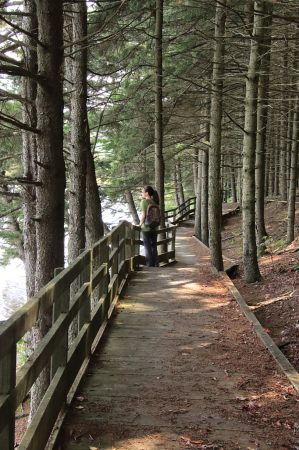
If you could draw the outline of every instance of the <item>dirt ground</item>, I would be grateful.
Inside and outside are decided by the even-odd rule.
[[[240,264],[238,271],[233,275],[233,282],[262,325],[268,330],[271,337],[296,369],[299,370],[299,254],[299,239],[298,212],[296,217],[295,241],[290,245],[284,245],[286,235],[287,219],[287,204],[277,201],[268,202],[265,206],[265,217],[266,229],[269,236],[266,243],[267,254],[259,259],[259,265],[264,281],[260,283],[246,284],[244,280],[244,272],[242,264],[242,221],[241,214],[227,219],[224,224],[225,228],[223,235],[223,254],[236,261]]]

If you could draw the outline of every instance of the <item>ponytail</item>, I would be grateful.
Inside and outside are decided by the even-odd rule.
[[[153,196],[152,194],[153,199],[156,204],[159,204],[159,196],[157,191],[155,190],[153,190]]]
[[[152,186],[147,185],[143,187],[145,193],[146,192],[152,197],[154,202],[157,204],[159,204],[159,197],[158,192],[151,187]]]

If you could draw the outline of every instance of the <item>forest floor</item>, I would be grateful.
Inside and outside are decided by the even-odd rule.
[[[284,244],[287,228],[287,205],[275,199],[265,204],[265,220],[268,237],[265,243],[268,254],[259,259],[260,272],[265,281],[252,284],[247,284],[244,280],[244,270],[242,262],[242,218],[241,214],[226,219],[224,223],[225,230],[222,235],[223,243],[223,255],[239,263],[239,268],[232,278],[237,289],[265,329],[269,330],[269,334],[297,371],[299,370],[299,210],[296,214],[295,241],[290,245]]]

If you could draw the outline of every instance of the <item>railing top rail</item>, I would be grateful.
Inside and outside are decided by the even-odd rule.
[[[89,249],[84,250],[81,254],[60,273],[54,278],[26,303],[7,320],[0,325],[0,338],[1,342],[0,351],[0,361],[10,351],[11,347],[17,343],[24,335],[49,309],[53,305],[55,301],[67,288],[76,278],[79,274],[91,261],[91,249],[96,250],[105,243],[108,245],[111,243],[114,236],[119,233],[124,226],[134,230],[139,230],[139,227],[132,224],[126,221],[122,221],[116,227],[103,237]]]
[[[196,197],[191,197],[189,198],[183,203],[177,207],[172,209],[168,210],[165,211],[165,214],[170,213],[168,212],[178,211],[188,205],[191,201],[195,201],[196,199]]]

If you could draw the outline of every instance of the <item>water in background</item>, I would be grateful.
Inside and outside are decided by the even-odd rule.
[[[25,273],[23,262],[19,259],[13,259],[8,266],[2,267],[0,265],[0,321],[6,320],[25,303],[27,299],[26,296]],[[132,221],[132,219],[129,215],[126,209],[126,205],[120,204],[116,204],[114,207],[114,213],[107,209],[103,211],[103,221],[108,224],[110,229],[118,224],[122,220]],[[65,241],[66,251],[67,254],[67,237]]]

